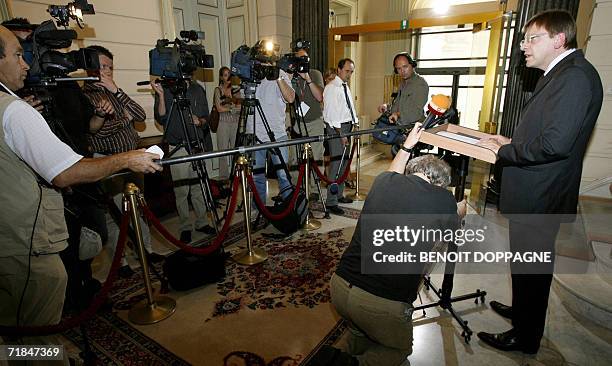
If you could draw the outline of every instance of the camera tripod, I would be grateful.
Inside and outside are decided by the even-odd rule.
[[[173,100],[168,115],[167,125],[165,126],[163,139],[166,141],[167,133],[170,129],[173,119],[173,114],[177,113],[181,125],[182,141],[167,155],[170,157],[183,147],[189,155],[199,152],[205,151],[204,145],[202,139],[199,134],[200,127],[192,123],[193,119],[193,113],[191,109],[191,103],[186,94],[191,82],[190,78],[180,78],[174,80],[173,84],[167,84],[173,95]],[[192,168],[196,173],[206,208],[213,215],[213,226],[216,232],[219,233],[218,225],[220,222],[210,184],[208,172],[205,162],[201,160],[191,161]],[[187,125],[191,125],[191,129],[194,137],[191,139]],[[160,100],[160,104],[166,101]]]
[[[244,91],[244,98],[241,105],[238,127],[236,132],[235,145],[234,147],[253,146],[258,142],[256,135],[255,115],[258,114],[262,122],[264,128],[271,142],[276,141],[274,134],[271,129],[259,101],[256,97],[256,92],[257,82],[243,82],[241,86]],[[288,167],[281,153],[280,148],[274,148],[270,151],[277,156],[280,161],[281,169],[285,171],[288,181],[292,185]],[[236,172],[236,164],[237,154],[232,157],[230,176],[234,176]],[[253,116],[251,122],[253,127],[252,132],[248,131],[249,116]],[[227,217],[227,209],[229,209],[229,205],[226,205],[226,211],[223,217]],[[230,191],[233,191],[233,180],[230,184]],[[238,209],[243,209],[244,201]]]
[[[296,94],[294,103],[291,103],[289,111],[292,129],[296,125],[298,130],[296,131],[299,137],[309,137],[308,129],[304,118],[304,114],[301,106],[301,102],[297,92]],[[326,205],[326,201],[323,196],[319,177],[311,170],[310,172],[306,172],[306,174],[310,174],[317,188],[319,199],[322,205],[324,214],[324,218],[330,218],[330,215]],[[296,145],[296,156],[300,157],[303,156],[303,147]]]

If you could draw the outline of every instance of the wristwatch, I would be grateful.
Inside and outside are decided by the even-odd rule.
[[[400,148],[404,151],[408,153],[412,153],[412,148],[410,148],[410,149],[406,147],[402,144],[401,146],[400,144]]]
[[[117,96],[122,93],[123,93],[122,89],[118,88],[116,92],[112,95]]]

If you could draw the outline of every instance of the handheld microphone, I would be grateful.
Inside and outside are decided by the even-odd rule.
[[[428,109],[429,113],[423,123],[422,129],[428,129],[433,127],[443,120],[447,118],[446,113],[450,108],[452,103],[452,99],[448,96],[441,94],[432,95],[430,102],[428,104]]]

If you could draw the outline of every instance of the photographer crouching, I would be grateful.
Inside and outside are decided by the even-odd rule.
[[[362,270],[362,261],[370,260],[363,255],[374,245],[367,237],[361,237],[373,223],[367,220],[376,220],[375,215],[384,215],[383,222],[398,221],[399,215],[408,215],[419,222],[413,227],[432,229],[455,229],[459,226],[460,218],[466,214],[466,201],[456,203],[451,192],[446,189],[450,182],[450,167],[444,162],[430,155],[422,156],[408,161],[411,150],[421,135],[421,124],[417,122],[387,171],[379,175],[374,182],[366,200],[349,246],[343,254],[337,269],[331,280],[331,299],[338,313],[349,322],[349,331],[341,347],[350,354],[335,355],[346,360],[345,365],[409,365],[407,358],[412,352],[412,311],[423,276],[428,270],[425,263],[406,263],[401,274],[370,274]],[[434,243],[420,242],[413,249],[417,251],[430,251]],[[341,352],[328,347],[320,355]],[[405,224],[404,216],[399,220]]]

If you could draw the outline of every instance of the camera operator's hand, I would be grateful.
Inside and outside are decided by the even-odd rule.
[[[307,83],[312,83],[312,80],[309,74],[310,73],[298,73],[299,76]]]
[[[341,144],[344,146],[348,145],[348,138],[346,137],[342,137],[341,140]]]
[[[197,116],[193,115],[192,116],[192,123],[196,126],[202,126],[205,122],[206,121],[202,118],[198,118]]]
[[[387,111],[388,109],[387,103],[386,105],[385,103],[380,105],[379,104],[377,111],[378,109],[378,113],[382,113],[381,114]]]
[[[24,96],[23,100],[38,111],[40,113],[42,113],[44,106],[41,100],[37,99],[34,95]]]
[[[399,118],[399,112],[394,112],[396,113],[392,113],[389,117],[389,122],[394,123],[396,123]]]
[[[463,200],[457,203],[457,214],[458,214],[460,218],[464,218],[466,216],[467,212],[467,202],[465,198]]]
[[[95,115],[101,118],[103,118],[108,115],[114,113],[114,108],[112,104],[109,100],[105,99],[103,99],[99,101],[97,105],[95,105],[95,109],[94,111]]]
[[[96,83],[96,85],[101,86],[105,88],[114,94],[118,92],[118,88],[111,76],[104,74],[106,73],[101,73],[100,76],[100,81]]]
[[[161,84],[153,82],[150,84],[155,93],[159,95],[161,99],[164,95],[164,90]]]
[[[153,173],[157,171],[161,171],[163,169],[162,166],[154,162],[154,160],[158,160],[160,157],[159,155],[151,153],[145,151],[145,149],[138,150],[134,150],[126,152],[127,165],[128,169],[135,172],[144,173]]]

